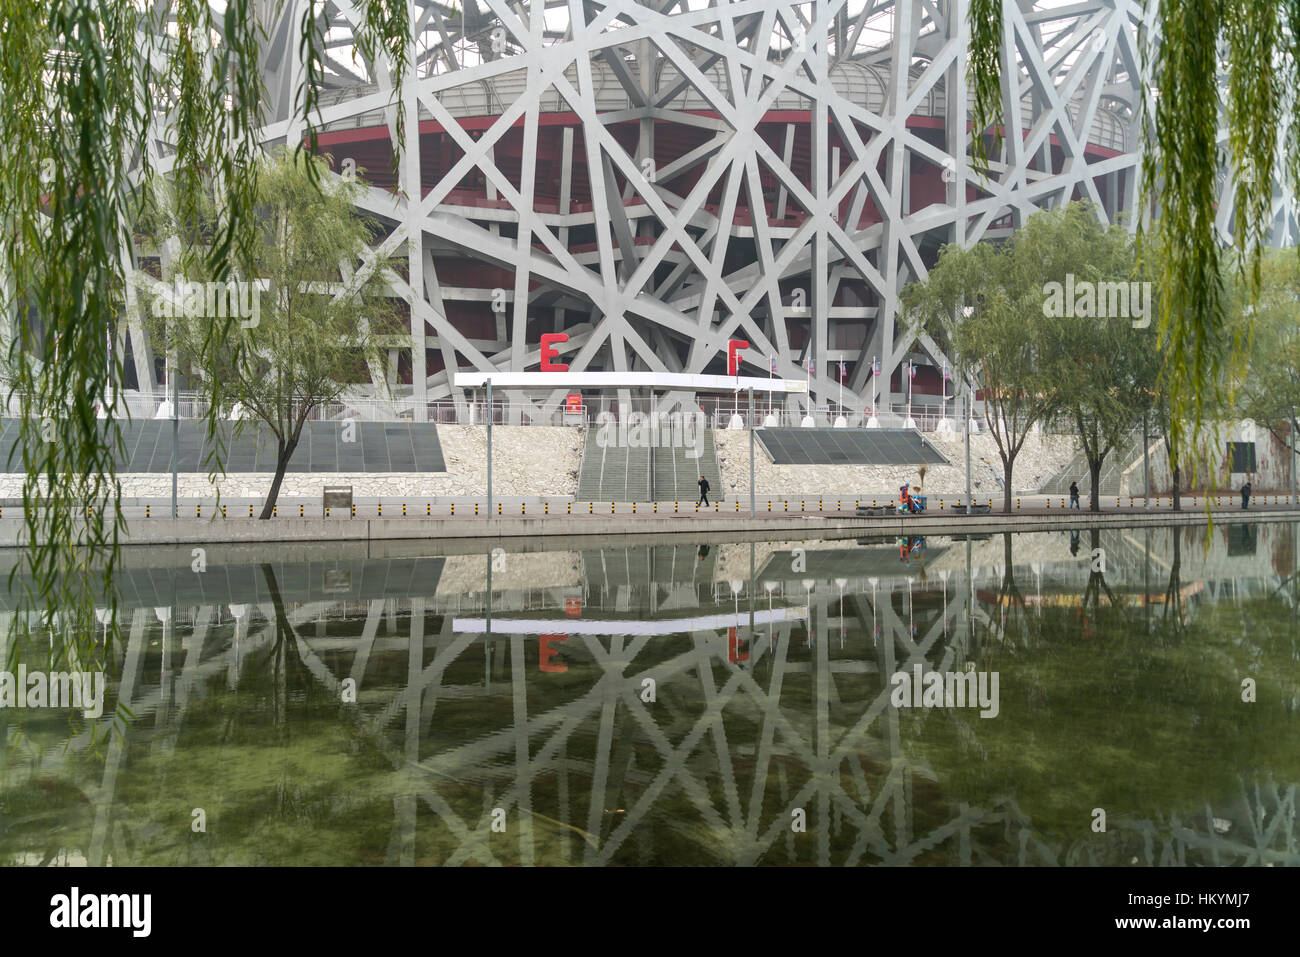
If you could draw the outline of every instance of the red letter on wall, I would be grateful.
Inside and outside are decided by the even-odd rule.
[[[558,655],[558,649],[551,648],[550,643],[553,641],[562,643],[567,641],[567,635],[559,634],[544,634],[539,637],[539,670],[545,673],[567,673],[567,666],[562,662],[552,661]]]
[[[742,642],[738,639],[737,627],[728,627],[728,657],[730,662],[734,664],[749,660],[749,652],[740,650]]]
[[[559,333],[542,334],[540,339],[541,345],[541,361],[540,370],[546,372],[559,372],[568,371],[569,366],[565,363],[552,363],[551,359],[559,357],[558,351],[552,347],[554,343],[560,343],[567,342],[568,338],[567,334]]]
[[[749,343],[744,340],[733,339],[728,341],[728,375],[735,376],[738,374],[739,362],[739,357],[738,353],[749,348]]]

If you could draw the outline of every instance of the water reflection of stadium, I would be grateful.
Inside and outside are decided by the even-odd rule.
[[[82,782],[96,801],[95,836],[84,857],[100,864],[130,814],[114,810],[115,778],[128,752],[177,746],[191,701],[238,687],[260,654],[282,644],[334,700],[349,679],[364,689],[359,726],[415,785],[394,811],[396,864],[417,827],[443,828],[461,837],[456,860],[537,862],[550,854],[532,823],[540,815],[578,829],[588,839],[564,844],[562,859],[591,864],[638,861],[650,853],[632,835],[655,820],[664,801],[684,806],[711,835],[706,852],[733,862],[1114,862],[1132,851],[1150,864],[1193,859],[1295,863],[1294,789],[1258,792],[1210,816],[1243,823],[1262,806],[1288,817],[1282,832],[1134,823],[1107,842],[1062,847],[1040,838],[1011,795],[991,806],[948,805],[942,797],[946,772],[913,755],[888,697],[886,675],[915,666],[958,671],[1013,634],[1017,622],[1098,591],[1192,617],[1200,601],[1234,601],[1271,592],[1294,573],[1294,528],[1255,526],[1248,550],[1231,527],[1214,530],[1208,551],[1184,529],[1106,530],[1074,549],[1067,534],[969,539],[931,538],[910,565],[901,565],[895,540],[714,544],[385,557],[350,554],[347,546],[264,563],[213,549],[204,574],[191,573],[186,553],[130,553],[120,580],[123,642],[109,653],[118,697],[137,718],[129,733],[113,741],[99,780]],[[461,816],[437,795],[448,781],[474,782],[487,807],[504,807],[520,827],[508,852],[487,840],[486,819]],[[71,758],[90,744],[84,731],[61,756],[28,755],[45,769],[83,767]],[[454,711],[477,722],[472,740],[440,730],[439,716]],[[811,846],[788,841],[791,808],[807,808]],[[979,721],[951,714],[972,740],[980,735]],[[1094,548],[1105,549],[1105,573],[1093,569]],[[656,684],[652,701],[643,700],[647,677]]]

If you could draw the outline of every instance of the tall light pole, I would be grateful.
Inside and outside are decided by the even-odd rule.
[[[489,377],[486,381],[487,419],[486,443],[487,447],[487,506],[489,515],[491,514],[493,501],[492,466],[492,422],[493,418],[492,401],[492,384]]]
[[[967,514],[971,513],[971,498],[972,494],[971,481],[971,460],[970,429],[973,413],[973,385],[968,381],[968,394],[964,418],[965,444],[965,463],[966,487]]]
[[[752,519],[756,516],[755,493],[755,432],[753,387],[751,386],[749,393],[749,479],[750,501],[750,514]]]
[[[171,518],[178,519],[178,435],[179,431],[178,406],[178,386],[175,380],[176,362],[167,369],[167,385],[171,386],[172,400],[172,437],[171,460],[172,483],[171,504]]]

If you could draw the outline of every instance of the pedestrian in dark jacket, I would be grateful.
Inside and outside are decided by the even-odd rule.
[[[1070,509],[1080,509],[1079,494],[1079,489],[1076,481],[1072,481],[1069,488],[1070,502]]]
[[[700,490],[700,500],[696,505],[703,504],[706,508],[709,504],[707,495],[710,488],[709,482],[702,475],[697,483]]]
[[[1241,498],[1242,502],[1241,507],[1244,511],[1247,509],[1252,490],[1250,482],[1248,481],[1241,487]]]

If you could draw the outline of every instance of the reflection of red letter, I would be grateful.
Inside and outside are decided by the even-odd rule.
[[[741,652],[736,626],[728,628],[728,658],[731,663],[737,663],[749,660],[749,654],[747,651]]]
[[[567,665],[561,662],[551,661],[557,656],[558,650],[550,647],[550,641],[567,642],[567,635],[559,634],[544,634],[539,637],[539,670],[546,673],[567,673]]]
[[[738,374],[739,362],[738,352],[749,348],[749,343],[744,340],[733,339],[728,341],[728,375],[735,376]]]
[[[567,334],[559,333],[542,334],[540,339],[541,345],[541,351],[540,355],[541,361],[540,370],[547,372],[559,372],[568,371],[568,365],[563,363],[552,363],[550,360],[559,356],[557,349],[552,348],[552,344],[567,342],[568,338]]]

